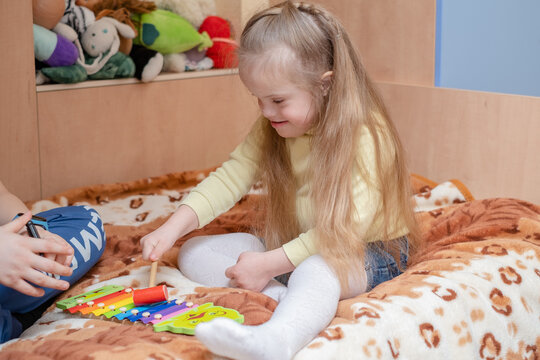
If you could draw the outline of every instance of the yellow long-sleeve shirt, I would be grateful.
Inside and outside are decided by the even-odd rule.
[[[203,227],[216,217],[228,210],[248,192],[256,180],[256,173],[262,139],[261,129],[264,119],[257,121],[244,141],[231,153],[230,158],[191,191],[182,203],[192,208],[197,215],[199,222],[199,227]],[[309,186],[306,175],[309,166],[310,140],[311,135],[307,134],[297,138],[287,138],[293,172],[298,186],[296,194],[296,212],[302,234],[282,246],[291,263],[297,267],[305,258],[317,253],[314,224],[313,206],[309,197]],[[384,232],[382,218],[374,218],[380,208],[380,195],[378,191],[370,188],[360,175],[358,167],[353,168],[353,193],[357,216],[355,220],[359,227],[359,232],[367,242],[380,240]],[[367,129],[362,129],[359,142],[358,156],[362,156],[364,165],[368,166],[369,170],[374,169],[374,147],[373,140]],[[388,229],[389,238],[395,238],[407,234],[407,230],[400,218],[399,214],[394,214],[399,221],[389,223],[397,225],[392,229]],[[383,149],[383,158],[393,157],[393,149]],[[346,174],[335,174],[340,177]]]

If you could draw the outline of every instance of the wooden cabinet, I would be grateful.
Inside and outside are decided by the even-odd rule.
[[[257,114],[257,104],[242,86],[235,70],[213,70],[197,73],[169,74],[159,75],[155,82],[145,84],[133,79],[93,81],[70,85],[50,85],[38,86],[36,91],[34,67],[31,1],[0,0],[0,43],[6,51],[2,57],[0,93],[0,179],[13,192],[25,200],[39,199],[70,188],[92,184],[124,181],[171,172],[215,166],[225,160],[228,154],[249,130]],[[250,12],[268,3],[263,0],[217,0],[217,14],[230,20],[237,33]]]
[[[37,122],[36,95],[35,87],[32,25],[32,1],[20,1],[0,0],[0,46],[5,50],[1,56],[0,77],[1,81],[0,86],[0,179],[10,190],[26,199],[34,199],[39,197],[41,193],[39,154],[39,144]]]

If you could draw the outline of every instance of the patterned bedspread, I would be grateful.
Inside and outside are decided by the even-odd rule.
[[[425,244],[412,258],[412,262],[407,271],[396,279],[380,285],[368,293],[341,302],[333,323],[296,355],[297,359],[540,359],[540,207],[525,201],[506,199],[475,200],[461,183],[455,180],[437,184],[418,176],[412,176],[418,215]],[[204,178],[210,170],[171,174],[127,183],[91,186],[72,190],[32,204],[34,212],[69,204],[88,204],[97,209],[106,224],[107,246],[102,258],[88,274],[58,299],[63,299],[109,284],[138,288],[148,286],[149,264],[141,259],[138,239],[165,221],[191,187]],[[0,359],[213,359],[212,354],[192,336],[167,333],[154,333],[151,327],[78,317],[51,307],[36,324],[23,333],[22,337],[0,346]],[[172,296],[199,304],[209,302],[238,310],[244,316],[246,324],[261,324],[270,317],[276,305],[275,301],[261,294],[236,289],[203,287],[183,277],[175,264],[180,245],[190,236],[252,230],[258,221],[256,209],[261,195],[254,189],[232,209],[207,226],[180,240],[160,262],[156,283],[167,285]]]

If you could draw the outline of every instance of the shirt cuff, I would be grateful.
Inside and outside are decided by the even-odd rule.
[[[313,231],[311,230],[307,233],[303,233],[297,238],[281,246],[282,247],[286,255],[293,265],[296,267],[303,261],[310,256],[318,253],[315,243],[314,239],[308,234]]]
[[[192,191],[181,201],[180,205],[187,205],[194,211],[197,216],[199,223],[198,229],[203,227],[212,221],[215,217],[213,209],[209,200],[201,193],[196,191]]]

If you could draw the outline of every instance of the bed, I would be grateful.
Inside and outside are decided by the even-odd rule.
[[[540,353],[540,207],[530,202],[506,198],[476,199],[458,179],[437,183],[418,175],[411,175],[417,214],[423,236],[423,245],[414,255],[407,271],[393,280],[378,286],[368,293],[340,302],[336,316],[330,325],[296,355],[295,359],[538,359]],[[109,284],[140,288],[148,286],[149,263],[141,259],[139,238],[163,223],[189,189],[207,176],[212,169],[169,174],[135,181],[77,188],[29,204],[35,212],[63,205],[87,204],[96,208],[104,220],[107,239],[106,249],[98,264],[75,285],[57,299],[63,299]],[[1,345],[0,359],[213,359],[212,355],[195,337],[164,332],[156,333],[148,326],[94,319],[68,314],[51,306],[37,322],[16,339]],[[191,236],[252,230],[257,221],[257,208],[262,196],[255,188],[233,208],[205,227],[181,239],[159,263],[156,283],[167,285],[171,296],[198,304],[209,302],[239,311],[248,325],[260,324],[269,319],[276,305],[274,300],[261,294],[238,289],[206,287],[184,278],[176,266],[177,253],[183,242]]]

